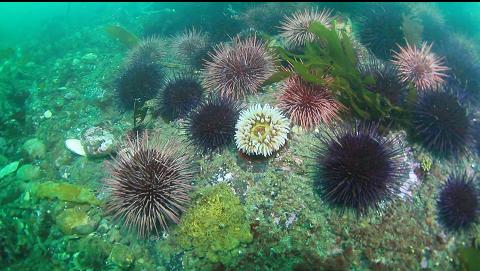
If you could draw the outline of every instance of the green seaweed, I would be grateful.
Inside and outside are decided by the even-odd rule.
[[[276,46],[276,50],[281,58],[291,64],[293,71],[307,81],[316,84],[327,86],[334,91],[340,102],[350,109],[353,115],[366,120],[393,120],[399,123],[404,123],[406,111],[400,107],[393,105],[389,100],[377,93],[372,92],[366,89],[365,86],[372,83],[373,78],[362,79],[360,74],[356,68],[356,59],[355,52],[350,39],[346,33],[342,31],[335,30],[335,25],[330,29],[319,23],[312,23],[309,30],[317,36],[317,41],[306,44],[302,54],[295,54]],[[325,75],[331,76],[335,80],[327,80]]]
[[[238,198],[227,185],[222,184],[206,188],[199,192],[199,196],[196,200],[192,208],[187,211],[183,218],[179,227],[177,241],[184,249],[192,251],[194,258],[204,258],[211,263],[220,263],[228,265],[234,261],[239,252],[239,246],[243,243],[248,243],[252,241],[252,235],[250,232],[250,226],[246,219],[246,213]]]
[[[460,249],[459,253],[459,257],[461,265],[461,269],[459,270],[466,271],[472,271],[477,270],[480,266],[480,249],[474,247],[470,247],[468,248],[464,248]]]
[[[86,188],[81,186],[67,183],[58,183],[50,181],[44,183],[34,184],[32,188],[33,195],[37,197],[37,198],[58,199],[65,201],[73,202],[78,203],[87,203],[93,205],[100,205],[101,202],[96,198],[93,192]]]
[[[112,38],[119,41],[128,48],[132,48],[136,46],[138,44],[139,40],[134,34],[128,31],[124,28],[120,26],[116,25],[109,25],[104,28],[104,29],[107,35]]]

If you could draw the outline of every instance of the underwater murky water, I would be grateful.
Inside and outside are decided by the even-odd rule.
[[[2,3],[0,11],[0,270],[480,270],[479,227],[480,189],[478,174],[480,81],[480,5],[476,3]]]

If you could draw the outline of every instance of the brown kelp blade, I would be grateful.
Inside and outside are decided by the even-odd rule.
[[[139,41],[138,37],[124,28],[120,26],[116,25],[107,25],[104,29],[107,35],[112,38],[118,41],[119,41],[128,48],[132,48],[137,45]]]

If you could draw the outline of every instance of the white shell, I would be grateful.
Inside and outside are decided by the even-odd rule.
[[[75,153],[82,156],[86,156],[86,153],[84,148],[80,140],[76,139],[67,139],[65,142],[65,144],[66,148]]]

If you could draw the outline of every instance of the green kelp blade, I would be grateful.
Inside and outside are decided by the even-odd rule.
[[[479,270],[480,266],[480,250],[474,247],[469,247],[471,248],[466,248],[460,249],[459,256],[460,260],[462,264],[462,269],[460,270],[467,271],[474,271]]]
[[[263,84],[263,86],[267,86],[284,80],[292,75],[292,73],[288,71],[281,70],[276,72],[266,80]]]

